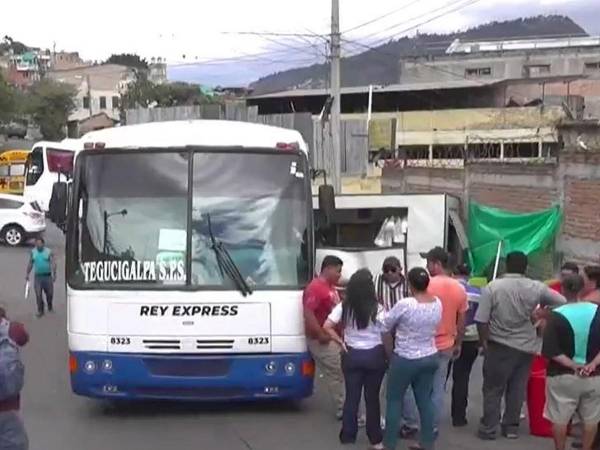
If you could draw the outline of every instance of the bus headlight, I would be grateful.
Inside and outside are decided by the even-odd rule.
[[[105,372],[112,372],[113,366],[113,364],[111,360],[104,360],[102,364],[102,370]]]
[[[88,374],[93,374],[96,370],[96,363],[93,361],[86,361],[84,365],[84,371]]]
[[[296,367],[294,363],[292,362],[288,362],[284,367],[285,374],[289,376],[291,376],[295,373],[296,369]]]
[[[272,375],[276,373],[277,369],[277,365],[275,361],[270,361],[265,365],[265,369],[268,375]]]

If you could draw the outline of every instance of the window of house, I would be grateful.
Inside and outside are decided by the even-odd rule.
[[[99,97],[100,109],[106,109],[106,97],[104,96]]]
[[[465,69],[465,76],[467,77],[471,77],[490,76],[491,74],[491,68],[489,67],[482,67],[478,68],[469,68]]]
[[[536,65],[526,65],[525,68],[526,74],[530,76],[536,76],[540,75],[549,74],[550,72],[551,66],[548,64],[538,64]]]
[[[119,102],[120,104],[119,100],[120,100],[118,96],[113,96],[112,99],[112,108],[114,109],[118,109],[120,105]]]
[[[84,98],[83,96],[83,108],[85,109],[89,109],[90,105],[90,98],[89,96],[85,96]]]
[[[589,73],[590,72],[600,72],[600,61],[596,61],[598,62],[591,62],[585,63],[584,67],[584,71]]]

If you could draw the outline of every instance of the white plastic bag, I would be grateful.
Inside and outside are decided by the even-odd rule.
[[[393,245],[394,233],[394,223],[393,218],[386,218],[383,224],[375,239],[374,243],[377,247],[384,248],[390,247]]]
[[[30,283],[28,279],[25,284],[24,297],[26,299],[28,299],[30,287]]]

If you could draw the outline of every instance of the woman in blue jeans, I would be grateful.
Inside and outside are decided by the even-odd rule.
[[[395,339],[394,352],[388,373],[387,390],[386,428],[384,438],[384,445],[387,450],[395,450],[398,437],[399,420],[402,414],[403,399],[408,388],[412,387],[419,413],[421,426],[420,444],[410,448],[429,450],[433,449],[435,439],[434,434],[434,410],[432,395],[434,375],[439,365],[435,340],[436,328],[441,319],[442,307],[439,299],[426,293],[430,279],[425,268],[413,268],[407,275],[410,291],[412,296],[401,300],[385,315],[383,322],[384,331],[395,330]]]
[[[325,329],[342,350],[342,367],[345,384],[345,400],[343,409],[342,426],[339,437],[342,444],[355,443],[358,430],[357,415],[360,401],[364,391],[366,411],[366,433],[373,449],[383,449],[383,436],[381,426],[379,393],[387,365],[385,351],[381,338],[382,329],[380,321],[383,317],[383,310],[377,301],[373,279],[369,270],[363,269],[352,275],[346,287],[346,295],[344,301],[335,307],[324,324]],[[339,324],[343,329],[343,339],[336,330]]]

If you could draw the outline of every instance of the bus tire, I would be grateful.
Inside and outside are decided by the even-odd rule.
[[[25,233],[22,227],[18,225],[14,224],[8,224],[2,231],[1,236],[6,244],[12,247],[16,247],[22,245],[25,240]]]

